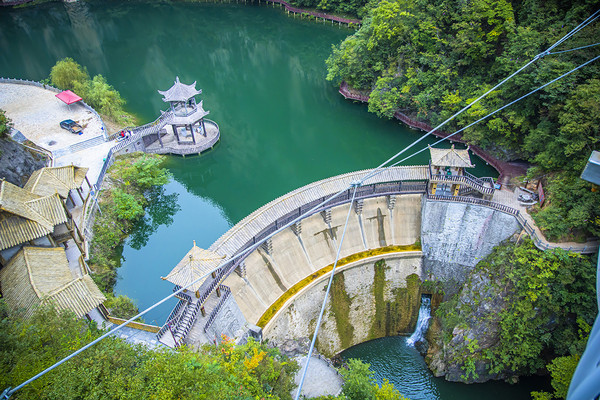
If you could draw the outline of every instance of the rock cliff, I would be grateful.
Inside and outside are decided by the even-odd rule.
[[[32,152],[18,143],[8,138],[0,138],[0,178],[3,178],[9,182],[21,187],[23,186],[33,171],[46,166],[46,160],[41,156]]]

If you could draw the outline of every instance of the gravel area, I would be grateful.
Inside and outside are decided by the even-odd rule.
[[[5,110],[12,121],[14,128],[20,131],[30,140],[39,146],[51,151],[55,151],[103,134],[102,127],[102,121],[94,114],[79,103],[68,106],[56,97],[56,92],[33,86],[19,84],[1,83],[0,88],[0,109]],[[59,127],[59,123],[66,119],[72,119],[84,127],[82,135],[75,135]]]
[[[315,357],[311,357],[308,370],[304,381],[301,393],[301,398],[310,398],[329,395],[338,395],[342,389],[343,380],[336,370],[328,365],[327,362]],[[296,375],[295,380],[296,385],[299,384],[306,361],[306,355],[295,358],[301,368]],[[295,396],[296,392],[294,389],[291,396]]]

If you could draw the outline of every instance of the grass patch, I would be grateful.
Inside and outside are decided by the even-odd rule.
[[[259,327],[264,328],[271,319],[283,306],[287,301],[302,289],[319,278],[333,270],[333,263],[308,276],[294,285],[278,298],[262,315],[257,324]],[[421,251],[420,243],[411,245],[397,246],[388,246],[376,249],[356,253],[339,260],[337,266],[339,267],[363,259],[379,255],[400,252],[417,251]]]

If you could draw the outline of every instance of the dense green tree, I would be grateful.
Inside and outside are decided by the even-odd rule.
[[[87,91],[87,86],[90,79],[86,69],[80,65],[71,58],[67,57],[57,62],[51,69],[50,76],[51,84],[60,89],[67,90],[71,90],[76,92]]]
[[[537,249],[528,238],[520,244],[508,243],[496,247],[492,253],[478,264],[472,274],[474,285],[486,281],[486,287],[476,290],[487,293],[485,298],[474,298],[468,288],[465,297],[459,296],[439,307],[437,314],[441,321],[446,339],[452,339],[454,327],[478,324],[481,318],[492,318],[498,333],[492,345],[482,348],[465,346],[464,370],[469,373],[469,364],[465,361],[484,360],[490,373],[501,373],[510,375],[531,374],[542,370],[552,358],[580,355],[584,348],[587,335],[597,313],[594,282],[596,260],[559,249],[543,251]],[[498,303],[496,298],[501,298],[502,308],[490,315],[481,315],[482,309],[487,309],[480,302]],[[470,287],[467,281],[466,288]]]
[[[58,61],[52,69],[50,75],[50,83],[60,89],[68,89],[78,94],[87,103],[104,116],[118,123],[125,124],[129,124],[133,123],[133,117],[124,110],[125,101],[115,89],[107,83],[106,79],[101,75],[96,75],[91,79],[86,69],[71,58],[67,57],[65,59]]]
[[[19,399],[166,399],[257,399],[291,399],[290,392],[294,388],[293,377],[298,367],[295,362],[280,355],[278,349],[271,349],[251,340],[245,345],[237,346],[227,339],[217,346],[207,346],[195,351],[185,348],[176,351],[168,350],[150,350],[142,345],[131,345],[116,337],[109,337],[15,393],[12,398]],[[101,332],[87,322],[76,318],[71,312],[58,313],[51,308],[42,308],[29,320],[23,320],[13,316],[9,318],[4,302],[0,301],[0,384],[3,389],[10,386],[14,387],[99,336]]]
[[[479,96],[544,50],[595,11],[593,2],[586,0],[571,2],[525,0],[517,2],[504,0],[459,2],[447,0],[382,0],[372,2],[359,30],[334,48],[327,61],[328,79],[337,82],[344,80],[353,88],[370,91],[369,110],[390,119],[397,110],[435,126]],[[567,180],[570,187],[574,178],[579,176],[591,151],[600,148],[599,90],[600,63],[593,63],[464,132],[463,138],[488,150],[505,159],[524,159],[538,166],[530,175],[537,177],[551,177],[558,172],[565,171],[558,178]],[[466,125],[598,55],[597,46],[585,49],[545,56],[443,128],[449,132]],[[564,217],[570,215],[560,227],[544,225],[553,239],[560,237],[570,238],[599,233],[590,223],[600,216],[598,208],[594,207],[583,218],[578,194],[570,194],[568,201],[549,201],[546,213]],[[561,45],[555,51],[571,49],[593,43],[600,33],[600,23],[594,22]],[[555,179],[548,191],[548,197],[565,197],[566,187],[559,193],[561,184]],[[596,204],[600,203],[600,192],[588,194]]]
[[[0,109],[0,138],[8,134],[11,123],[10,119],[6,116],[5,111]]]

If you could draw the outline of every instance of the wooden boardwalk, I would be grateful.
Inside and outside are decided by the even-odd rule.
[[[298,14],[302,16],[307,15],[319,19],[331,21],[332,23],[336,22],[339,24],[345,24],[349,26],[353,25],[356,26],[361,26],[361,20],[341,17],[334,15],[321,12],[312,11],[299,8],[291,6],[287,1],[281,0],[266,0],[267,4],[270,2],[274,4],[276,3],[282,5],[288,13]]]
[[[517,163],[511,163],[499,160],[479,147],[471,144],[470,150],[486,162],[494,167],[500,174],[498,182],[505,184],[509,183],[511,178],[525,174],[527,169],[525,165]],[[342,82],[340,86],[339,93],[348,99],[364,102],[368,102],[369,98],[369,91],[362,91],[350,88],[346,82]],[[428,132],[434,128],[423,122],[414,120],[398,111],[394,115],[395,118],[413,128],[416,128]],[[459,133],[448,140],[460,143],[467,144]],[[448,137],[450,133],[438,130],[432,133],[438,137],[443,138]]]

